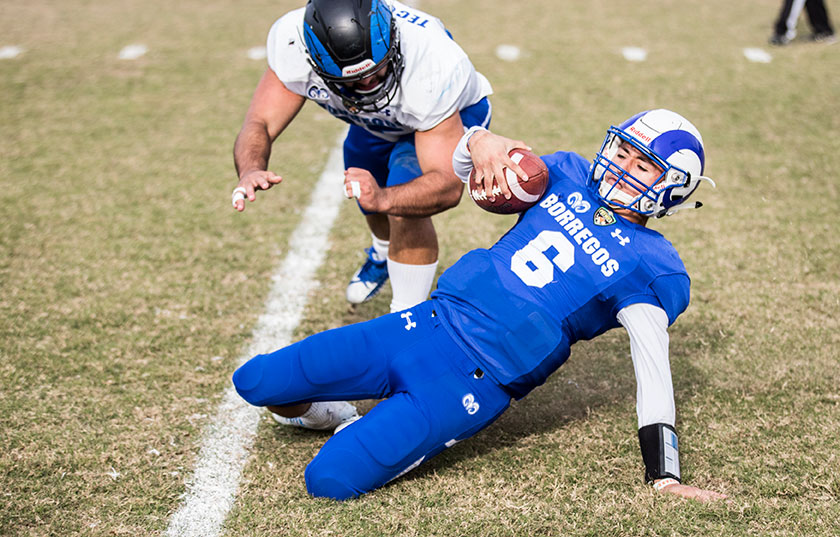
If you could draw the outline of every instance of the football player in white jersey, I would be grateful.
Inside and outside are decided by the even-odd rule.
[[[348,302],[356,304],[373,298],[390,276],[393,293],[391,312],[406,309],[428,298],[438,261],[438,244],[431,216],[454,206],[460,201],[463,186],[452,170],[451,156],[466,127],[489,125],[491,110],[487,96],[493,91],[488,80],[477,71],[437,18],[398,2],[379,0],[309,0],[305,7],[287,13],[274,23],[267,38],[268,67],[257,87],[234,148],[235,163],[240,180],[232,195],[235,210],[244,211],[246,199],[253,202],[257,191],[269,189],[283,179],[268,168],[272,143],[294,118],[306,100],[311,100],[351,126],[344,144],[345,194],[356,197],[373,236],[366,261],[353,277],[347,289]]]

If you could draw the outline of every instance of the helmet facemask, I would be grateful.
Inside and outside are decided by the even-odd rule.
[[[380,62],[358,74],[345,77],[338,77],[332,76],[320,70],[314,61],[310,60],[314,70],[320,76],[331,91],[342,98],[345,107],[352,112],[375,112],[383,109],[388,106],[396,94],[404,65],[403,57],[399,49],[399,40],[395,37],[396,43],[391,47],[386,55]],[[348,85],[373,75],[382,69],[386,69],[385,77],[379,85],[367,91],[360,91],[352,89]],[[394,29],[392,35],[395,35],[396,29]]]
[[[342,99],[344,106],[352,113],[378,111],[388,106],[397,93],[404,66],[404,61],[400,47],[399,33],[389,7],[380,0],[373,0],[368,11],[362,6],[351,7],[346,3],[329,6],[329,2],[319,2],[320,15],[314,11],[304,23],[303,30],[310,65],[331,91]],[[351,84],[374,75],[384,69],[384,79],[375,87],[362,91],[352,89]],[[341,21],[352,21],[350,26]]]

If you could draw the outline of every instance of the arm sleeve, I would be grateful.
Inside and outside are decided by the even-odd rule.
[[[636,303],[621,309],[617,316],[618,320],[626,329],[630,338],[631,353],[637,382],[637,412],[639,428],[656,423],[663,423],[674,426],[675,422],[675,407],[669,357],[668,316],[662,308],[645,303]]]
[[[469,177],[473,169],[473,165],[467,144],[471,136],[480,130],[487,130],[483,127],[479,126],[474,126],[467,130],[460,140],[453,154],[452,163],[455,174],[465,183],[469,182]]]

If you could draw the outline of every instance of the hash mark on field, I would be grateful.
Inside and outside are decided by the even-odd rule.
[[[495,51],[497,57],[502,60],[511,62],[516,61],[520,58],[521,54],[520,48],[514,45],[503,44],[498,46]]]
[[[247,52],[247,57],[252,60],[261,60],[267,58],[267,52],[266,47],[254,47],[250,48]]]
[[[239,361],[239,366],[252,356],[272,351],[290,344],[293,332],[302,316],[309,292],[316,286],[315,273],[322,263],[328,247],[328,235],[338,212],[343,195],[341,187],[343,178],[342,143],[346,130],[330,154],[326,166],[311,195],[311,202],[289,241],[288,253],[272,277],[273,284],[266,301],[265,311],[258,320],[253,332],[251,345]],[[192,536],[213,537],[218,535],[230,509],[233,505],[242,471],[245,465],[257,428],[262,409],[250,405],[240,398],[231,384],[224,393],[221,403],[205,428],[195,470],[188,482],[182,505],[171,518],[165,535],[179,537]]]
[[[20,46],[4,46],[0,48],[0,59],[12,59],[22,54],[23,50]]]
[[[141,44],[133,44],[124,47],[119,53],[118,58],[124,60],[132,60],[137,59],[145,55],[148,51],[148,46]]]
[[[647,52],[644,48],[636,47],[625,47],[621,49],[623,57],[628,61],[635,62],[642,62],[646,60],[647,56]]]
[[[758,48],[744,48],[743,53],[747,60],[757,63],[770,63],[772,60],[772,55],[762,49]]]

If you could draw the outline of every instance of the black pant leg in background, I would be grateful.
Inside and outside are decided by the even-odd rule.
[[[805,6],[809,20],[815,34],[833,34],[834,31],[830,22],[826,8],[823,0],[807,0]]]

